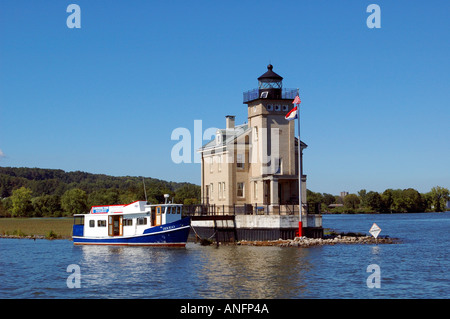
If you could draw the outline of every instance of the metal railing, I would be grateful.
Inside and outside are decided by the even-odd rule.
[[[245,204],[223,205],[210,204],[194,205],[183,205],[183,216],[199,216],[222,215],[298,215],[299,210],[298,208],[298,204],[285,204],[277,205],[259,204]],[[320,203],[311,203],[302,205],[306,209],[308,214],[321,214],[321,207]]]
[[[243,102],[245,103],[249,101],[255,100],[259,98],[259,89],[253,89],[243,93]],[[297,93],[297,89],[296,89],[284,88],[286,89],[282,89],[282,99],[293,99],[296,97]]]

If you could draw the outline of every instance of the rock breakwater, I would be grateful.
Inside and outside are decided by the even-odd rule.
[[[346,244],[390,244],[399,243],[398,239],[386,237],[376,239],[371,236],[346,236],[339,235],[331,238],[315,238],[297,237],[293,239],[289,239],[285,240],[281,239],[269,241],[247,241],[243,240],[237,243],[239,245],[262,246],[296,247],[307,247],[327,245]]]

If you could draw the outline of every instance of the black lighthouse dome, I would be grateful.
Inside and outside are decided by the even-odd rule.
[[[283,77],[282,77],[273,71],[273,65],[269,64],[267,67],[268,70],[262,75],[258,78],[259,88],[259,94],[260,98],[281,99],[282,83]]]

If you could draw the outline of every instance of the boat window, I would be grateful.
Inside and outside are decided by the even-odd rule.
[[[106,227],[106,220],[98,220],[97,225],[99,227]]]
[[[134,220],[130,219],[124,219],[123,221],[123,225],[126,226],[132,226],[133,223],[131,222]]]
[[[74,219],[74,225],[84,225],[84,216],[75,216]]]
[[[137,225],[147,225],[147,218],[145,217],[141,217],[137,219]]]
[[[89,226],[91,227],[95,227],[95,221],[94,220],[90,220],[89,222]]]

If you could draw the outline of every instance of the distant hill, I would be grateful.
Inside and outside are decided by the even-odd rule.
[[[24,186],[32,190],[35,196],[55,194],[56,195],[62,195],[67,190],[75,187],[80,188],[87,192],[88,194],[101,188],[124,190],[130,190],[130,188],[143,188],[142,180],[142,176],[123,176],[119,177],[102,174],[95,174],[79,171],[68,172],[58,169],[26,168],[27,167],[0,167],[0,197],[7,197],[12,194],[12,190]],[[146,188],[152,187],[163,188],[169,191],[174,192],[181,187],[195,184],[184,182],[175,182],[145,177]]]
[[[80,189],[86,193],[88,206],[122,204],[138,200],[145,200],[144,186],[141,176],[111,176],[103,174],[94,174],[80,171],[68,172],[58,169],[51,169],[16,167],[0,167],[0,196],[3,200],[3,207],[12,207],[10,200],[14,191],[23,187],[31,191],[31,201],[37,210],[38,203],[48,201],[50,196],[59,203],[61,197],[68,191],[75,188]],[[189,203],[196,203],[200,201],[200,186],[191,183],[166,181],[158,179],[145,177],[145,184],[148,202],[159,203],[164,202],[164,194],[168,193],[177,202],[184,203],[187,199]]]

